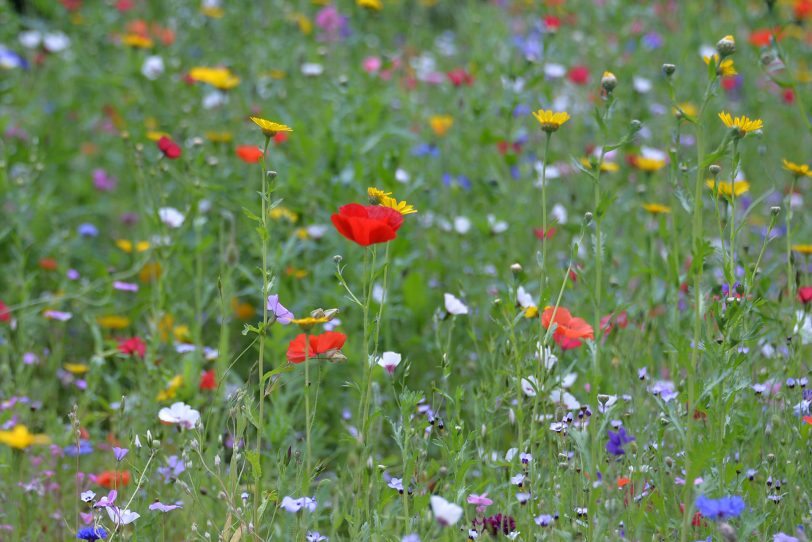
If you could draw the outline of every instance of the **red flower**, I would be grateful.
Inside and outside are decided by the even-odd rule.
[[[771,30],[767,29],[760,29],[752,32],[749,37],[749,42],[753,45],[759,47],[765,47],[770,45],[773,34]]]
[[[69,11],[75,11],[79,10],[82,6],[82,0],[61,0],[62,5]]]
[[[332,221],[338,232],[346,238],[357,243],[362,246],[368,246],[372,244],[384,243],[396,238],[396,233],[403,222],[403,216],[397,211],[390,208],[376,205],[364,206],[353,203],[341,207],[338,213],[331,216]]]
[[[556,32],[560,28],[561,22],[559,18],[551,15],[544,16],[544,24],[548,31],[552,32]]]
[[[262,159],[263,155],[263,151],[256,146],[248,145],[244,145],[236,147],[236,155],[242,160],[247,163],[257,163]]]
[[[273,136],[272,140],[273,139],[275,145],[279,145],[283,143],[288,140],[289,136],[287,132],[278,132]]]
[[[165,156],[169,159],[176,159],[181,156],[182,152],[181,147],[171,139],[163,135],[157,142],[157,146]]]
[[[554,339],[562,349],[566,350],[578,347],[581,343],[581,339],[594,339],[594,333],[593,329],[586,321],[581,318],[573,317],[569,311],[561,306],[556,309],[553,307],[547,307],[542,314],[541,320],[543,328],[548,329],[553,322],[557,325],[553,335]],[[555,310],[555,317],[553,320],[553,313]]]
[[[808,286],[800,287],[798,293],[798,298],[802,303],[807,304],[812,300],[812,287]]]
[[[541,228],[533,228],[533,232],[536,238],[540,240],[548,239],[548,240],[552,239],[555,233],[555,228],[550,227],[546,232]]]
[[[304,362],[306,358],[313,358],[331,351],[336,351],[342,348],[346,340],[346,335],[339,332],[328,331],[320,335],[310,335],[309,339],[309,348],[306,356],[305,351],[305,346],[306,334],[300,334],[290,343],[287,352],[287,358],[290,363],[300,363]]]
[[[217,388],[216,379],[216,374],[214,369],[210,369],[212,370],[207,371],[202,374],[201,379],[199,385],[199,390],[213,390]]]
[[[105,471],[95,475],[95,482],[105,488],[111,489],[128,485],[130,481],[130,474],[126,471]]]
[[[472,76],[463,68],[457,68],[446,73],[447,77],[455,87],[459,87],[464,85],[468,86],[472,85],[474,80]]]
[[[794,104],[795,98],[795,94],[792,88],[783,89],[782,98],[785,104],[790,105]]]
[[[622,329],[626,328],[628,324],[628,316],[626,311],[623,311],[618,314],[610,314],[602,318],[600,322],[600,328],[604,331],[604,335],[606,335],[613,329],[615,325]]]
[[[129,11],[129,10],[133,9],[134,5],[132,0],[117,0],[115,7],[118,11],[123,12]]]
[[[118,348],[119,352],[129,355],[137,354],[141,358],[145,357],[146,348],[146,344],[140,337],[133,337],[128,339],[119,341]]]
[[[804,422],[810,425],[812,425],[812,416],[804,416],[803,419]]]
[[[45,258],[39,261],[39,267],[44,270],[53,271],[57,269],[58,265],[57,261],[51,258]]]
[[[1,301],[0,302],[0,321],[5,322],[9,322],[11,318],[7,305]]]
[[[588,83],[589,77],[589,72],[587,67],[581,66],[575,66],[569,69],[568,75],[568,79],[573,83],[579,85],[584,85]]]

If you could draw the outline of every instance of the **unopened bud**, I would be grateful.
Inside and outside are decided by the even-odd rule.
[[[341,255],[334,255],[333,258],[334,263],[338,264],[342,262],[343,258]]]
[[[736,47],[735,40],[732,35],[727,35],[717,42],[716,49],[722,58],[723,57],[730,56],[736,52]]]
[[[666,63],[662,65],[662,71],[665,76],[669,77],[675,73],[676,67],[674,64]]]
[[[278,173],[275,171],[268,171],[267,174],[267,176],[269,180],[273,180],[277,177]]]
[[[642,122],[637,119],[633,119],[630,123],[630,127],[631,131],[635,132],[639,131],[642,127]]]
[[[586,212],[584,216],[584,224],[586,225],[588,225],[592,222],[593,216],[594,215],[590,212]]]
[[[607,93],[611,93],[616,87],[618,82],[616,76],[612,73],[608,71],[605,71],[602,76],[601,81],[601,86]]]
[[[772,216],[776,216],[780,214],[781,210],[782,209],[778,206],[773,206],[770,208],[770,212]]]
[[[717,174],[718,176],[721,171],[721,167],[717,164],[713,164],[709,166],[709,171],[712,175],[716,176]]]
[[[515,275],[520,273],[522,272],[522,268],[521,264],[517,263],[513,263],[510,267],[511,272]]]

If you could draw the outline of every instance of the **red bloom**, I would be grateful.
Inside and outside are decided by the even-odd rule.
[[[51,258],[45,258],[39,261],[39,267],[44,270],[53,271],[57,269],[58,265],[57,261]]]
[[[123,12],[129,11],[129,10],[133,9],[134,5],[132,0],[117,0],[115,7],[118,11]]]
[[[806,416],[802,418],[804,422],[810,425],[812,425],[812,416]]]
[[[540,240],[548,239],[548,240],[552,239],[555,233],[555,228],[550,227],[546,232],[541,228],[533,228],[533,232],[536,238]]]
[[[1,301],[0,302],[0,321],[5,322],[9,322],[11,318],[7,305]]]
[[[157,142],[157,146],[165,156],[169,159],[176,159],[181,156],[182,152],[181,147],[171,139],[163,135]]]
[[[573,83],[579,85],[584,85],[588,83],[589,77],[589,71],[587,67],[583,66],[575,66],[569,69],[568,75],[568,79]]]
[[[263,151],[256,146],[248,145],[244,145],[236,147],[236,155],[242,160],[247,163],[257,163],[262,159],[263,155]]]
[[[79,10],[82,6],[82,0],[61,0],[62,5],[69,11],[75,11]]]
[[[216,374],[214,369],[210,369],[212,370],[207,371],[202,374],[201,379],[199,385],[199,390],[213,390],[217,388],[216,379]]]
[[[105,471],[95,475],[95,482],[105,488],[111,489],[128,485],[130,481],[130,474],[126,471]]]
[[[273,139],[275,145],[279,145],[283,143],[288,140],[289,137],[287,132],[278,132],[273,136],[272,140]]]
[[[617,314],[610,314],[602,318],[600,322],[600,328],[604,331],[604,335],[606,335],[617,325],[620,329],[625,329],[628,324],[628,316],[626,311],[623,311]]]
[[[782,98],[785,104],[790,105],[794,104],[795,98],[795,94],[792,88],[788,88],[783,90],[782,94]]]
[[[364,206],[353,203],[341,207],[338,213],[331,216],[332,221],[338,232],[346,238],[357,243],[362,246],[368,246],[372,244],[384,243],[396,238],[396,233],[403,222],[403,216],[397,211],[390,208],[376,205]]]
[[[802,303],[807,304],[812,300],[812,287],[808,286],[799,288],[798,294],[798,298]]]
[[[765,47],[770,45],[773,34],[771,30],[767,29],[760,29],[752,32],[749,37],[749,42],[753,45],[759,47]]]
[[[346,335],[339,332],[328,331],[320,335],[310,335],[309,339],[309,348],[306,356],[305,351],[305,346],[306,334],[300,334],[290,343],[287,352],[287,358],[290,363],[300,363],[304,362],[306,358],[313,358],[331,351],[336,351],[342,348],[346,340]]]
[[[472,85],[474,80],[472,76],[463,68],[457,68],[446,73],[447,77],[455,87],[459,87],[464,85],[468,86]]]
[[[578,347],[581,343],[581,339],[594,339],[594,333],[593,329],[586,321],[581,318],[573,317],[569,311],[561,306],[556,309],[553,307],[547,307],[542,314],[541,319],[543,328],[548,329],[553,322],[557,325],[553,335],[554,340],[558,343],[561,348],[565,350]],[[555,317],[553,320],[553,313],[555,309]]]
[[[561,25],[561,22],[559,18],[551,15],[544,16],[544,24],[548,31],[553,32],[557,32]]]
[[[137,354],[141,358],[145,357],[146,348],[146,344],[140,337],[133,337],[119,342],[118,347],[119,352],[129,355]]]

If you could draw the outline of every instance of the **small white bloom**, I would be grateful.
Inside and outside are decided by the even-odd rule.
[[[377,364],[385,369],[390,375],[393,374],[396,368],[400,363],[402,359],[401,354],[395,352],[387,351],[382,354],[377,360]]]
[[[80,496],[81,500],[86,503],[90,502],[95,498],[96,494],[92,491],[88,490],[89,491],[82,492]]]
[[[212,109],[218,107],[227,103],[228,99],[227,94],[221,91],[217,90],[213,90],[204,96],[202,103],[203,109]]]
[[[468,314],[469,311],[467,306],[455,296],[449,293],[444,293],[444,302],[446,311],[450,314],[455,315],[461,315]]]
[[[395,180],[401,183],[405,183],[409,181],[410,177],[409,173],[405,170],[401,168],[398,168],[395,173]]]
[[[107,506],[106,510],[111,522],[118,525],[127,525],[133,522],[141,516],[141,515],[128,509],[123,510],[114,506]]]
[[[504,232],[508,229],[508,223],[504,221],[497,220],[495,216],[491,214],[487,214],[487,219],[492,233],[496,234]]]
[[[19,33],[18,39],[22,45],[26,48],[31,49],[37,48],[42,41],[42,34],[38,31],[34,30],[30,30]]]
[[[67,49],[70,45],[70,38],[65,34],[61,32],[53,32],[45,35],[43,39],[43,46],[48,52],[57,53]]]
[[[439,523],[444,526],[448,526],[456,524],[462,516],[463,510],[460,506],[449,502],[440,496],[432,495],[430,499],[430,503],[433,514]]]
[[[551,214],[552,218],[560,224],[566,224],[568,220],[568,214],[566,209],[563,205],[559,204],[555,204],[551,210]]]
[[[523,286],[519,286],[517,289],[517,300],[519,304],[522,308],[527,308],[535,305],[532,296],[525,290]]]
[[[189,429],[194,428],[198,423],[200,419],[200,413],[183,402],[177,402],[168,407],[162,408],[159,412],[159,419],[165,423],[174,424],[178,424],[182,427]]]
[[[171,228],[179,228],[183,223],[186,217],[178,210],[171,207],[166,207],[159,209],[159,217],[162,223]]]
[[[635,76],[633,79],[633,86],[634,90],[641,94],[648,93],[652,88],[652,82],[648,79],[639,76]]]
[[[529,376],[521,379],[521,387],[524,394],[529,397],[535,397],[539,388],[537,379],[533,376]]]
[[[301,67],[301,72],[304,76],[309,77],[316,77],[322,74],[324,70],[323,65],[316,63],[304,63]]]
[[[148,80],[155,80],[165,72],[165,66],[162,57],[157,55],[147,56],[142,66],[141,72]]]
[[[470,230],[472,225],[471,220],[464,216],[459,216],[454,219],[454,230],[458,233],[462,235],[466,234]]]

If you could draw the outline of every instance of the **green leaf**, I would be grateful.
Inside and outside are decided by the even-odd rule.
[[[245,452],[246,460],[251,464],[252,470],[252,475],[255,482],[261,479],[262,475],[262,471],[261,466],[259,453],[255,450],[249,450]]]
[[[257,222],[261,222],[261,218],[245,207],[243,207],[242,210],[245,216],[251,220]]]
[[[290,372],[294,370],[294,366],[289,364],[288,365],[284,365],[272,370],[265,373],[262,378],[263,383],[272,377],[276,375]]]

